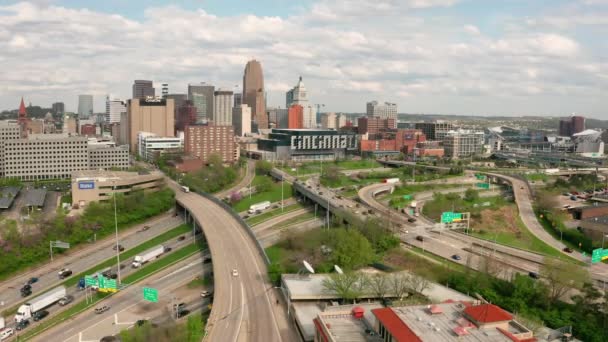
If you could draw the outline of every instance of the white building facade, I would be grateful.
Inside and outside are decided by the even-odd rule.
[[[397,128],[397,104],[385,102],[384,104],[381,104],[377,101],[372,101],[367,103],[366,113],[368,117],[379,117],[383,119],[394,119],[395,126],[393,128]]]
[[[121,119],[121,114],[127,112],[126,103],[119,99],[113,99],[112,100],[110,96],[106,96],[106,105],[105,122],[108,124],[115,123],[119,123]]]
[[[313,105],[310,104],[308,98],[306,89],[302,81],[302,77],[300,77],[297,85],[286,93],[286,108],[289,108],[293,105],[299,105],[303,107],[303,128],[317,128],[316,111]]]
[[[214,92],[214,98],[215,106],[214,104],[213,124],[221,126],[228,125],[232,125],[232,119],[233,97],[233,91],[220,90]]]
[[[234,128],[235,134],[237,136],[243,136],[251,134],[251,109],[247,104],[242,104],[232,109],[232,124]]]
[[[138,132],[138,155],[145,160],[153,160],[159,153],[172,152],[183,150],[184,142],[184,136],[182,131],[178,137],[161,137],[149,132]]]

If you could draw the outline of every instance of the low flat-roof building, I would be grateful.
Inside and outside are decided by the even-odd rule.
[[[267,139],[258,139],[258,148],[265,157],[270,157],[277,160],[333,160],[346,157],[347,153],[357,151],[358,147],[358,141],[356,133],[346,132],[341,132],[333,130],[313,129],[273,129]]]
[[[163,174],[159,172],[140,172],[110,171],[80,171],[72,173],[72,205],[76,205],[80,207],[85,206],[91,202],[103,201],[110,199],[113,193],[121,193],[128,194],[135,190],[156,191],[164,186],[164,181]]]
[[[40,208],[44,206],[45,198],[46,198],[47,190],[45,189],[31,189],[24,192],[24,205],[27,207],[33,207]]]
[[[4,187],[0,188],[0,209],[9,209],[13,203],[21,188],[16,186],[6,186],[8,187]]]

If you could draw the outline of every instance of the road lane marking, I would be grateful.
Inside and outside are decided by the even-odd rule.
[[[240,334],[241,327],[243,319],[244,311],[244,306],[245,296],[243,284],[242,282],[238,282],[240,283],[241,293],[241,301],[240,312],[241,310],[240,316],[238,322],[238,329],[237,329],[234,341],[236,342]]]

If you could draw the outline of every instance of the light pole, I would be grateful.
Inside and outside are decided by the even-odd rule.
[[[282,172],[281,174],[281,212],[283,212],[284,206],[284,177]]]
[[[116,197],[117,194],[116,189],[115,183],[114,181],[113,190],[113,197],[115,225],[116,252],[117,264],[117,283],[119,284],[121,283],[120,262],[120,252],[118,236],[117,214]]]

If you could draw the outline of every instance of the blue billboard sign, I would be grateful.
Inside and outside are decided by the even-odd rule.
[[[95,187],[95,183],[92,181],[88,181],[84,182],[79,182],[78,184],[78,188],[83,190],[90,189],[94,189]]]

